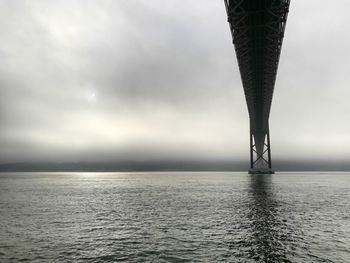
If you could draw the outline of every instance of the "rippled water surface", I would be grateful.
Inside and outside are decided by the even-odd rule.
[[[350,262],[350,173],[281,173],[274,175],[258,175],[250,176],[244,173],[186,172],[158,172],[154,173],[0,173],[0,262],[16,262],[20,261],[41,262],[223,262]]]

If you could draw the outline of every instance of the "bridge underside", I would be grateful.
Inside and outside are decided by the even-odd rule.
[[[282,43],[289,7],[290,0],[224,0],[236,53],[249,113],[250,123],[250,155],[251,159],[250,168],[250,173],[272,173],[269,127],[268,122],[278,66]]]

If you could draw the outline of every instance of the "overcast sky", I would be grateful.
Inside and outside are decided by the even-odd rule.
[[[90,161],[169,159],[218,159],[247,160],[249,153],[249,133],[248,114],[236,58],[222,0],[49,0],[0,0],[0,162],[27,161]],[[270,125],[273,159],[350,159],[350,51],[349,14],[350,0],[321,1],[317,0],[292,0],[288,19],[271,112]]]

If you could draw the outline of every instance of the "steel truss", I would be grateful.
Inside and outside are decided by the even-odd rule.
[[[257,170],[261,171],[265,169],[272,172],[269,127],[268,122],[280,55],[289,8],[290,0],[224,0],[236,53],[249,114],[250,122],[250,141],[251,171]]]

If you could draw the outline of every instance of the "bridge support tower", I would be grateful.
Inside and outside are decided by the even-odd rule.
[[[266,132],[255,132],[251,130],[250,133],[250,168],[248,171],[249,174],[274,174],[274,170],[272,168],[271,155],[270,134],[268,129]]]

